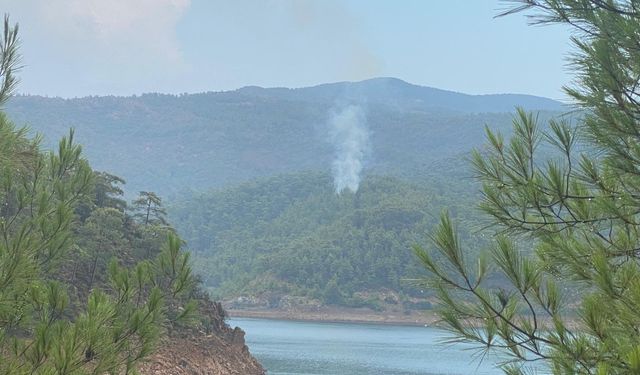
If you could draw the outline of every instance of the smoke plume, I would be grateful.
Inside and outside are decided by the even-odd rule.
[[[355,193],[358,189],[364,164],[364,160],[369,150],[369,132],[366,125],[366,117],[364,111],[358,106],[354,105],[350,105],[340,110],[333,113],[330,120],[330,139],[335,151],[335,157],[332,164],[332,170],[335,190],[338,195],[346,189]]]

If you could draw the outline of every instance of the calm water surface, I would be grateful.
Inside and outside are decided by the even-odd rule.
[[[496,357],[486,357],[482,363],[474,359],[474,348],[463,344],[443,345],[442,340],[449,337],[448,333],[432,328],[387,325],[299,322],[275,320],[234,318],[229,321],[231,326],[240,326],[246,333],[246,340],[251,352],[263,365],[270,375],[383,375],[471,375],[492,375],[503,374],[495,367]]]

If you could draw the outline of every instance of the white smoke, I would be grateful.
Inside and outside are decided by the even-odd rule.
[[[330,139],[335,151],[335,157],[332,164],[332,171],[334,179],[334,185],[336,193],[339,194],[347,189],[355,193],[358,189],[364,164],[364,160],[369,150],[369,132],[366,125],[366,117],[364,112],[359,106],[353,105],[349,105],[341,110],[333,113],[330,120]]]

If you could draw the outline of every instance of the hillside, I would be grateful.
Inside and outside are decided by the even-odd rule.
[[[69,127],[75,127],[78,141],[86,146],[87,156],[96,169],[115,172],[127,180],[130,191],[153,190],[165,196],[189,189],[199,190],[227,186],[259,177],[306,170],[329,171],[335,148],[330,141],[328,124],[333,110],[347,104],[355,104],[361,107],[366,117],[366,128],[370,135],[370,151],[365,161],[365,171],[377,174],[391,174],[414,178],[445,160],[456,158],[482,143],[484,125],[509,131],[511,120],[510,112],[518,105],[531,110],[553,111],[562,110],[560,103],[547,99],[523,95],[468,95],[413,85],[396,79],[381,78],[352,83],[344,82],[297,89],[247,87],[236,91],[181,95],[149,94],[131,97],[92,97],[69,99],[22,96],[15,97],[5,106],[9,116],[19,124],[27,124],[35,131],[43,133],[48,146],[67,132]]]
[[[244,343],[242,331],[228,326],[225,311],[204,292],[189,263],[189,254],[182,249],[182,242],[165,218],[161,208],[161,200],[152,193],[141,193],[138,200],[129,205],[122,197],[122,180],[116,176],[94,171],[82,155],[82,148],[73,141],[73,133],[60,141],[56,151],[42,151],[37,139],[30,139],[24,129],[17,129],[0,111],[0,235],[3,239],[0,249],[0,268],[2,276],[0,319],[0,374],[47,374],[130,373],[160,348],[163,353],[176,351],[171,342],[177,338],[190,338],[193,350],[207,350],[206,344],[213,341],[221,345],[214,358],[204,362],[195,361],[194,365],[208,373],[232,362],[225,374],[264,374],[264,370],[249,353]]]
[[[482,236],[475,232],[469,207],[472,197],[462,192],[458,194],[432,186],[421,186],[391,177],[371,176],[365,179],[357,193],[345,192],[336,196],[329,174],[308,172],[261,179],[227,189],[195,194],[178,201],[169,210],[172,219],[194,253],[194,268],[203,275],[203,284],[215,297],[257,304],[266,303],[275,308],[292,303],[313,303],[378,309],[391,300],[409,309],[426,307],[425,294],[404,280],[422,274],[411,251],[412,244],[426,244],[426,236],[434,226],[441,209],[445,207],[460,220],[462,240],[474,244],[477,251],[483,242]]]
[[[168,259],[165,254],[168,248],[167,237],[175,231],[160,213],[150,215],[147,221],[135,203],[128,204],[123,198],[123,185],[119,177],[99,172],[93,172],[93,184],[90,195],[75,207],[75,219],[72,227],[74,242],[70,250],[64,255],[54,278],[69,290],[72,304],[69,314],[82,313],[84,303],[100,288],[109,290],[115,287],[111,283],[120,276],[113,275],[112,262],[116,262],[129,272],[141,272],[146,261],[152,270],[161,269],[162,264],[181,264],[183,259],[188,260],[188,254],[181,250],[175,259]],[[231,328],[226,321],[227,314],[219,302],[212,301],[202,290],[200,282],[194,276],[188,263],[184,267],[190,287],[185,295],[167,301],[168,322],[161,325],[162,339],[156,343],[148,357],[137,365],[141,374],[169,375],[180,373],[191,374],[196,372],[226,375],[264,374],[264,369],[249,352],[244,340],[244,332],[239,328]],[[188,311],[188,302],[195,305],[194,315],[188,323],[174,322],[177,311]],[[159,284],[169,289],[171,284],[160,280]],[[183,277],[169,273],[165,277]]]

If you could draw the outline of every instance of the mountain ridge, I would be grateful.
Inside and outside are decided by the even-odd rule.
[[[540,96],[515,93],[471,94],[450,90],[413,84],[395,77],[377,77],[359,81],[341,81],[297,88],[277,87],[245,86],[238,89],[224,92],[234,92],[252,95],[273,94],[281,95],[282,98],[292,99],[296,96],[304,95],[309,99],[322,100],[329,100],[342,97],[342,100],[369,101],[377,102],[385,100],[395,102],[399,99],[406,100],[436,100],[436,103],[426,104],[425,109],[432,109],[439,108],[467,112],[510,112],[516,107],[522,107],[527,110],[543,110],[560,111],[566,108],[566,105],[556,100]],[[387,96],[371,95],[371,92],[390,91]],[[447,96],[445,101],[437,96]],[[415,102],[415,107],[420,108],[419,104]]]
[[[87,147],[87,157],[97,169],[114,172],[126,179],[133,192],[152,189],[165,196],[188,188],[198,190],[227,186],[260,177],[304,170],[330,170],[335,150],[329,139],[329,122],[332,112],[343,106],[354,104],[362,106],[366,113],[367,127],[371,134],[372,157],[366,162],[365,171],[373,169],[375,173],[400,172],[406,176],[433,162],[468,152],[471,148],[481,146],[485,123],[509,133],[512,113],[517,103],[524,104],[524,108],[557,114],[563,108],[561,103],[548,99],[533,98],[528,102],[510,94],[487,97],[467,95],[413,85],[397,79],[382,78],[352,83],[333,83],[298,89],[277,89],[247,88],[227,92],[177,95],[159,94],[125,97],[91,97],[68,99],[31,96],[15,96],[6,105],[6,112],[17,125],[29,125],[33,131],[44,134],[46,147],[55,147],[55,140],[68,134],[70,127],[75,127],[76,140]]]
[[[405,90],[410,90],[415,93],[419,92],[423,95],[449,95],[461,98],[469,98],[479,100],[491,99],[496,100],[501,98],[525,100],[525,104],[512,99],[508,101],[512,106],[506,110],[510,111],[516,106],[533,107],[529,110],[561,110],[567,106],[558,100],[542,96],[518,93],[503,93],[469,94],[464,92],[414,84],[395,77],[375,77],[358,81],[340,81],[300,87],[286,87],[282,86],[266,87],[255,85],[242,86],[237,89],[174,94],[170,93],[149,92],[131,95],[93,95],[68,98],[35,94],[20,94],[16,97],[27,97],[66,101],[81,101],[87,99],[105,98],[122,99],[133,99],[148,96],[165,96],[174,97],[210,95],[222,95],[236,93],[254,95],[264,93],[288,94],[295,93],[308,93],[328,90],[335,92],[342,90],[354,90],[359,94],[362,89],[388,89],[397,90],[401,88]],[[487,110],[487,112],[501,111],[505,108]],[[536,104],[540,108],[535,108]]]

